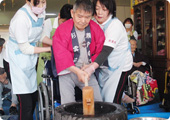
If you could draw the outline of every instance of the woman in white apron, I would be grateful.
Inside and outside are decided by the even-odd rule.
[[[48,18],[48,19],[44,21],[44,25],[41,39],[43,40],[44,39],[50,39],[52,42],[52,38],[58,26],[67,20],[71,18],[71,14],[70,11],[73,7],[74,6],[70,4],[67,4],[63,5],[58,16],[55,18]],[[43,74],[44,69],[45,65],[43,60],[40,58],[44,57],[48,59],[49,60],[51,60],[51,52],[47,52],[45,53],[40,53],[39,56],[40,59],[38,60],[37,73],[37,78],[38,84],[43,81],[43,79],[41,75]],[[40,45],[43,46],[47,46],[49,45],[43,44]]]
[[[90,64],[90,66],[87,66],[83,68],[86,71],[90,74],[97,68],[102,65],[106,65],[109,67],[103,67],[105,66],[100,67],[99,72],[98,80],[101,88],[101,93],[104,101],[107,102],[112,102],[120,104],[125,85],[125,83],[127,79],[127,72],[131,69],[133,61],[127,36],[126,31],[121,21],[116,18],[116,5],[114,0],[93,0],[94,7],[95,9],[94,13],[95,20],[101,27],[105,33],[105,41],[102,52],[99,55],[96,59],[94,63]]]
[[[14,94],[17,94],[19,102],[20,102],[19,107],[19,120],[33,120],[33,114],[37,99],[38,98],[37,93],[36,69],[35,69],[37,61],[38,53],[44,52],[51,51],[51,47],[36,47],[36,41],[37,43],[40,39],[43,26],[44,18],[45,18],[46,0],[27,0],[26,4],[19,9],[11,20],[9,30],[10,35],[9,36],[9,42],[7,43],[8,59],[10,67],[10,72],[11,76],[12,86]],[[41,41],[49,44],[53,44],[48,41]]]

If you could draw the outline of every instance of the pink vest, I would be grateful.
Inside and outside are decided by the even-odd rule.
[[[52,46],[53,48],[54,56],[56,64],[57,73],[59,73],[64,70],[72,66],[76,66],[75,65],[73,61],[74,54],[73,49],[72,42],[71,33],[74,23],[72,19],[71,19],[69,20],[68,20],[62,24],[57,28],[53,37],[53,42]],[[94,61],[101,51],[102,50],[105,38],[103,30],[100,27],[100,26],[93,21],[91,20],[89,24],[90,25],[91,35],[91,42],[90,46],[91,58],[92,62]]]

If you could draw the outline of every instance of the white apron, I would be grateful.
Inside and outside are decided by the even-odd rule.
[[[100,86],[102,86],[101,92],[103,100],[103,101],[108,102],[113,102],[115,94],[116,94],[116,90],[120,79],[121,73],[122,75],[123,68],[125,64],[126,60],[125,58],[127,57],[127,53],[129,52],[129,48],[128,50],[119,52],[114,51],[110,54],[108,58],[109,68],[107,69],[102,69],[102,71],[98,74],[105,73],[105,78],[103,77],[99,79]]]
[[[101,68],[99,71],[99,85],[101,89],[101,96],[102,94],[103,101],[108,102],[113,102],[116,92],[117,87],[122,73],[123,69],[124,66],[126,61],[125,62],[127,55],[127,53],[130,52],[131,48],[130,50],[130,42],[128,47],[127,50],[121,51],[115,51],[114,49],[112,53],[111,51],[111,53],[108,57],[108,64],[109,68]],[[105,31],[108,27],[109,25],[112,21],[112,19],[108,21],[105,25],[103,29],[104,33]]]
[[[16,40],[9,37],[8,52],[9,57],[10,71],[12,83],[12,86],[14,94],[24,94],[36,92],[37,88],[36,72],[35,68],[37,61],[38,54],[23,54],[19,49],[18,44]],[[35,46],[37,41],[40,39],[41,35],[43,22],[44,20],[43,18],[39,18],[37,22],[34,21],[25,8],[21,8],[20,10],[22,10],[27,14],[30,19],[31,23],[32,23],[31,34],[32,35],[28,36],[28,41],[31,45]]]

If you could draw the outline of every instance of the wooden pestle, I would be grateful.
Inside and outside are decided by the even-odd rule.
[[[94,109],[94,95],[93,88],[89,86],[88,85],[88,80],[86,77],[85,82],[85,86],[82,91],[83,93],[82,92],[83,96],[83,114],[86,115],[94,115],[95,114]]]

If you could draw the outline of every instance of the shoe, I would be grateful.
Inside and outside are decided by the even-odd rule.
[[[12,115],[17,115],[18,113],[17,108],[13,106],[11,106],[9,110],[9,114]]]
[[[130,97],[129,96],[125,94],[124,98],[122,98],[122,102],[125,103],[132,103],[136,101]]]
[[[6,115],[5,114],[3,110],[0,110],[0,116]]]

